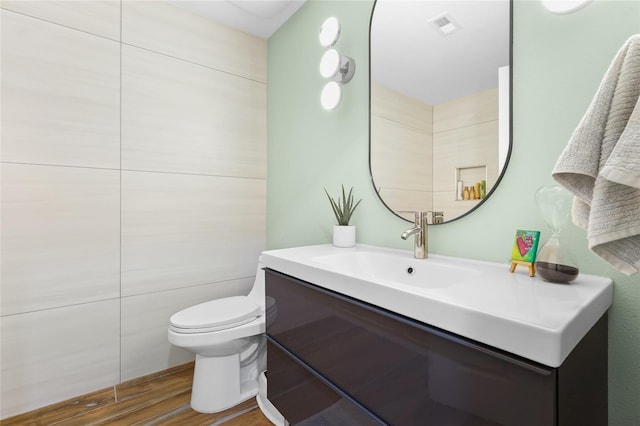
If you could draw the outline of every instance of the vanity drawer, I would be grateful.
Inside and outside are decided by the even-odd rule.
[[[267,341],[268,377],[267,397],[287,420],[293,425],[341,425],[378,426],[383,424],[351,402],[337,393],[306,369],[299,362],[289,355],[268,339]]]
[[[266,293],[276,301],[277,314],[269,318],[268,336],[340,390],[390,425],[495,425],[540,426],[556,424],[556,370],[523,359],[352,299],[271,270],[266,270]],[[271,358],[268,368],[271,372]]]

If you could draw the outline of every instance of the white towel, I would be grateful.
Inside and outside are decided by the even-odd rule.
[[[600,85],[593,100],[557,162],[552,173],[553,178],[575,195],[571,218],[575,224],[587,230],[588,244],[590,249],[626,275],[632,275],[640,271],[640,33],[628,39],[613,60]]]

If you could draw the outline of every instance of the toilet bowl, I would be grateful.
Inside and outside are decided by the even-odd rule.
[[[266,342],[264,334],[266,327],[266,312],[271,318],[276,309],[273,298],[265,298],[265,281],[261,263],[259,263],[253,288],[247,296],[236,296],[218,299],[193,306],[180,311],[171,316],[168,337],[169,342],[178,347],[194,352],[196,356],[191,401],[191,406],[194,410],[205,413],[212,413],[225,410],[257,395],[259,390],[259,377],[266,369]]]

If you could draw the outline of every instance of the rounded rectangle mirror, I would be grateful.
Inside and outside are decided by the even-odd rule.
[[[466,216],[479,207],[495,190],[505,170],[511,150],[511,103],[512,7],[511,0],[437,0],[433,1],[377,0],[372,11],[370,31],[370,140],[369,159],[372,182],[381,201],[397,215],[407,220],[413,221],[413,211],[427,211],[442,212],[442,224]]]

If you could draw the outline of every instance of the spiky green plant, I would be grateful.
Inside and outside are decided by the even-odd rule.
[[[362,200],[361,199],[354,204],[354,201],[352,193],[353,188],[350,189],[347,196],[345,192],[344,185],[341,185],[342,189],[342,198],[338,198],[337,202],[329,195],[326,189],[324,189],[331,204],[332,209],[337,220],[338,225],[343,226],[348,226],[352,215],[357,206],[359,205]]]

